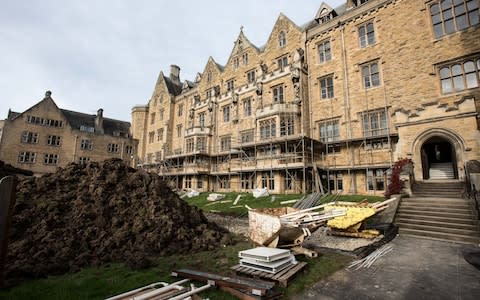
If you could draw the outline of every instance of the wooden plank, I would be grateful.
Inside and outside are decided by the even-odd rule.
[[[293,265],[290,266],[282,270],[275,274],[273,274],[266,272],[259,271],[253,272],[242,272],[238,271],[238,268],[236,268],[237,271],[244,274],[261,278],[272,280],[278,282],[281,286],[286,287],[287,287],[288,283],[289,280],[299,271],[304,268],[307,264],[306,262],[298,262],[297,264]],[[232,269],[236,267],[235,265]]]
[[[305,262],[300,262],[292,268],[285,274],[281,277],[277,279],[282,287],[287,287],[288,283],[288,281],[302,269],[306,266],[307,263]]]
[[[8,235],[11,218],[16,199],[16,192],[17,178],[14,176],[8,176],[0,179],[0,288],[4,286],[4,271],[5,265],[6,255],[8,248]]]
[[[209,282],[213,281],[217,286],[225,286],[238,289],[243,289],[248,291],[255,295],[265,295],[266,292],[274,287],[274,284],[265,281],[255,280],[249,278],[241,277],[229,277],[207,272],[200,271],[187,269],[183,269],[172,272],[172,275],[175,276]]]

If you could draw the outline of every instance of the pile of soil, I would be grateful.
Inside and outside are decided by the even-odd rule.
[[[227,231],[208,221],[198,208],[190,206],[171,191],[158,175],[128,167],[121,160],[113,159],[99,163],[93,162],[86,165],[71,164],[55,173],[36,178],[32,177],[20,181],[17,187],[17,200],[12,219],[9,248],[7,258],[6,279],[31,278],[77,271],[83,267],[102,264],[108,262],[124,262],[133,267],[146,267],[149,257],[189,253],[193,251],[210,250],[229,242],[229,236]]]
[[[32,176],[33,174],[33,172],[28,170],[20,169],[12,166],[12,165],[4,163],[4,162],[0,160],[0,179],[6,176],[15,175],[19,175]]]

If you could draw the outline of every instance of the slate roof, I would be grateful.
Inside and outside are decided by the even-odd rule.
[[[163,76],[168,89],[169,93],[175,96],[179,95],[182,91],[182,83],[180,82],[177,83],[177,82],[172,81],[169,77],[165,76]]]
[[[96,115],[92,115],[63,109],[60,109],[70,125],[74,129],[79,130],[81,126],[95,127],[95,121]],[[120,132],[122,136],[126,136],[129,132],[130,127],[130,123],[128,122],[106,118],[103,118],[103,126],[104,134],[109,135],[114,135],[118,136]]]

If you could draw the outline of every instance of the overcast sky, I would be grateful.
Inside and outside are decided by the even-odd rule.
[[[131,121],[130,112],[133,105],[146,104],[152,93],[159,72],[163,70],[168,76],[171,63],[181,67],[181,80],[193,80],[197,72],[202,72],[210,55],[224,66],[242,25],[245,34],[249,40],[258,46],[264,45],[278,16],[282,12],[299,26],[314,18],[322,0],[246,0],[238,1],[228,0],[176,1],[154,0],[150,1],[134,0],[44,0],[14,1],[2,1],[0,12],[0,85],[3,97],[0,103],[0,119],[7,118],[8,108],[18,112],[24,111],[42,99],[46,90],[52,90],[52,97],[60,108],[95,114],[98,108],[103,108],[105,117]],[[347,0],[327,0],[327,4],[334,8]]]

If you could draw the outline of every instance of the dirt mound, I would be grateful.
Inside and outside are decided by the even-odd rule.
[[[31,171],[17,168],[9,164],[5,164],[4,162],[0,160],[0,179],[6,176],[13,175],[22,175],[31,176],[34,174]]]
[[[229,237],[225,230],[208,221],[200,210],[190,206],[170,190],[158,175],[130,168],[120,160],[108,160],[101,163],[92,162],[85,166],[71,164],[55,173],[38,178],[28,178],[21,181],[17,187],[17,201],[12,219],[6,278],[15,278],[36,277],[75,271],[82,267],[109,262],[125,262],[134,267],[144,267],[148,261],[148,257],[212,249],[227,242]]]

